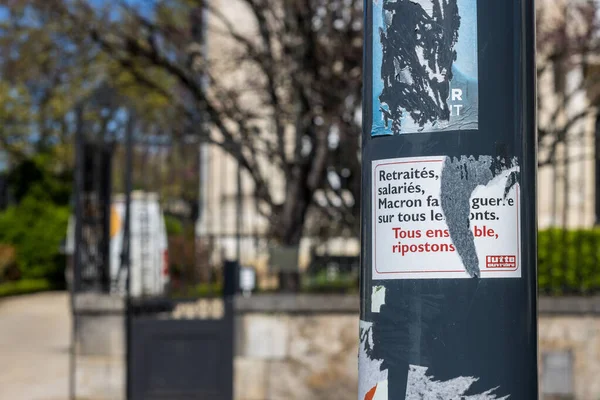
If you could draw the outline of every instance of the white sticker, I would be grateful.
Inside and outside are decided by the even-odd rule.
[[[379,313],[381,309],[381,306],[385,304],[386,289],[385,286],[372,286],[371,305],[371,313]]]
[[[372,161],[373,183],[373,235],[372,273],[374,280],[399,279],[484,278],[521,278],[520,245],[520,214],[518,177],[519,168],[515,161],[494,163],[492,157],[447,158],[441,157],[402,158]],[[445,210],[453,215],[447,220]]]

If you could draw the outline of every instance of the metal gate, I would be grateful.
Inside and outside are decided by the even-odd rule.
[[[120,133],[93,141],[80,128],[77,134],[77,173],[74,197],[75,209],[73,264],[73,305],[80,294],[93,293],[124,303],[125,395],[128,400],[190,400],[194,399],[233,400],[233,344],[234,334],[233,299],[238,287],[238,261],[226,261],[214,256],[216,248],[210,235],[201,235],[197,229],[201,204],[200,143],[197,137],[175,138],[171,134],[151,135],[136,126],[133,112],[124,112],[131,120]],[[72,353],[71,398],[77,398],[77,352],[74,344]],[[82,337],[74,305],[74,337]],[[166,186],[181,178],[176,193]],[[172,168],[173,159],[180,163],[181,169]],[[178,226],[173,233],[166,229],[174,224]]]
[[[156,265],[156,242],[153,238],[156,229],[167,229],[160,223],[152,223],[151,207],[154,200],[149,200],[148,191],[157,189],[148,188],[158,177],[152,176],[147,157],[161,147],[151,142],[134,144],[130,133],[126,144],[125,165],[125,219],[121,272],[125,271],[126,308],[127,400],[233,400],[233,298],[237,290],[238,262],[227,262],[223,265],[211,265],[210,251],[203,252],[201,248],[211,246],[196,231],[197,214],[193,206],[185,218],[192,232],[178,249],[166,247],[163,270],[148,266]],[[135,148],[146,158],[144,177],[136,186],[144,188],[137,198],[132,196],[132,175],[134,168]],[[181,263],[182,270],[175,274],[168,262],[169,254],[176,256],[178,251],[188,253],[192,247],[192,258]],[[159,218],[163,218],[162,207],[159,203]]]
[[[127,391],[129,400],[168,400],[183,400],[202,399],[229,400],[233,399],[233,312],[232,295],[235,287],[236,263],[227,263],[224,268],[226,284],[222,296],[212,298],[202,298],[187,300],[163,299],[130,300],[128,308],[127,322],[128,328],[128,382]]]

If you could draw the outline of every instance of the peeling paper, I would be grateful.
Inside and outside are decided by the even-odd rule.
[[[371,397],[371,400],[378,399],[387,400],[387,388],[388,370],[381,370],[383,360],[379,360],[371,358],[372,351],[374,346],[373,337],[373,323],[361,320],[359,323],[360,338],[359,355],[359,381],[358,388],[360,400],[368,399],[367,395],[372,396],[382,396],[385,389],[385,397]]]
[[[383,286],[372,286],[371,307],[371,312],[376,313],[380,313],[381,306],[385,304],[386,288]]]
[[[376,387],[372,400],[388,400],[388,382],[386,379],[385,381],[379,382]]]
[[[480,378],[470,377],[460,377],[446,381],[437,381],[432,377],[426,375],[428,368],[419,366],[411,365],[409,369],[407,384],[406,400],[504,400],[509,398],[509,396],[499,397],[493,393],[499,388],[494,388],[480,394],[472,395],[465,395],[471,387]]]
[[[473,192],[480,186],[496,185],[500,184],[504,186],[504,199],[512,187],[516,185],[517,180],[513,173],[518,171],[512,171],[500,180],[493,180],[499,175],[508,170],[518,167],[515,159],[508,162],[500,158],[495,159],[490,156],[469,157],[464,156],[460,158],[446,157],[441,176],[441,204],[452,241],[462,260],[468,274],[475,278],[481,276],[481,268],[475,244],[475,239],[469,221],[471,210],[471,200]]]
[[[373,0],[373,35],[373,113],[372,136],[478,128],[478,69],[477,0]]]

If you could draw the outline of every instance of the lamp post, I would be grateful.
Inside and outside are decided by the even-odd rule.
[[[456,0],[374,0],[365,2],[365,55],[364,76],[361,309],[359,367],[359,400],[443,398],[447,399],[537,399],[536,197],[535,14],[533,0],[499,1]]]

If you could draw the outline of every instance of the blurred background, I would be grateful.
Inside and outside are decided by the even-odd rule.
[[[135,319],[226,320],[221,337],[231,338],[232,355],[224,350],[236,373],[223,369],[224,386],[234,387],[238,399],[355,399],[359,260],[360,158],[362,95],[363,1],[349,0],[0,0],[0,298],[0,399],[122,398],[136,376],[135,362],[123,360],[138,343]],[[600,26],[599,3],[591,0],[538,0],[538,194],[541,387],[546,398],[600,399],[600,228]],[[227,266],[234,262],[236,306],[216,302],[227,293]],[[166,379],[163,389],[178,379]]]

